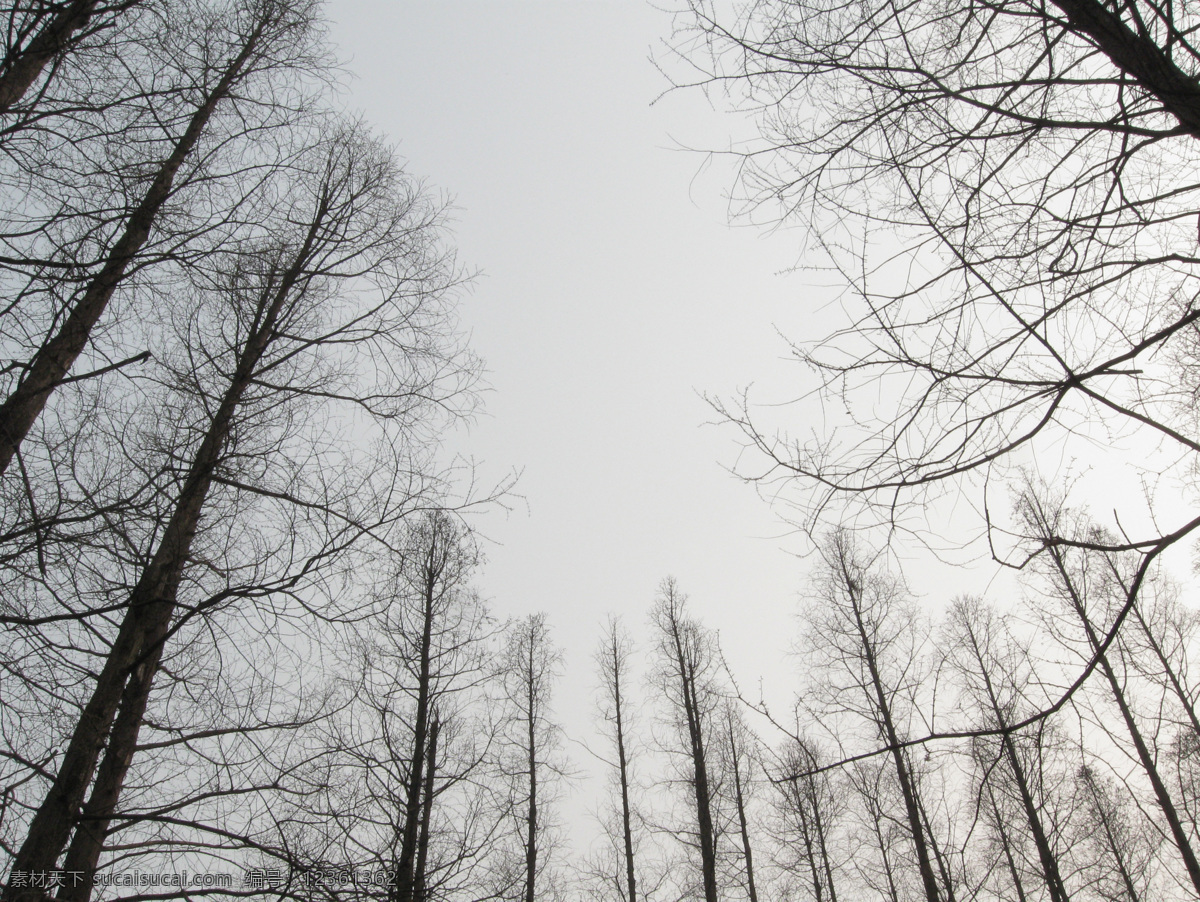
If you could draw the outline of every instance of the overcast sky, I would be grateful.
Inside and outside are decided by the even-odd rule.
[[[731,164],[679,149],[679,144],[722,148],[742,125],[736,117],[712,111],[700,93],[674,94],[653,102],[670,86],[649,59],[672,28],[670,16],[636,0],[516,2],[377,2],[338,0],[330,5],[335,43],[350,72],[349,103],[394,140],[412,172],[455,197],[456,239],[463,262],[483,271],[461,314],[490,373],[486,415],[455,443],[495,479],[514,466],[524,471],[511,515],[489,515],[478,524],[491,543],[481,587],[501,616],[546,610],[569,663],[563,691],[572,697],[590,682],[592,644],[605,612],[618,612],[639,629],[661,578],[674,574],[704,620],[727,637],[731,654],[750,667],[762,653],[779,658],[786,651],[803,566],[783,549],[799,547],[757,493],[725,472],[738,453],[733,432],[703,424],[715,418],[699,393],[723,395],[780,371],[786,348],[773,329],[796,330],[813,312],[805,275],[778,275],[796,262],[797,235],[729,227],[724,196],[733,179]]]

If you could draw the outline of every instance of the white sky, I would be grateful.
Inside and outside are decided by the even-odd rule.
[[[456,199],[456,240],[463,262],[484,272],[461,315],[490,371],[486,415],[459,441],[493,479],[512,466],[524,469],[513,513],[488,517],[479,524],[494,544],[480,585],[501,615],[546,610],[569,662],[565,692],[571,696],[590,683],[592,646],[605,611],[624,613],[629,626],[640,629],[659,580],[673,573],[703,619],[728,637],[731,654],[751,665],[761,653],[778,658],[786,649],[803,565],[780,548],[799,547],[756,493],[724,471],[738,451],[731,431],[702,425],[715,418],[698,393],[726,394],[779,368],[785,347],[772,326],[799,328],[808,307],[804,275],[776,276],[794,262],[798,236],[729,227],[722,195],[732,183],[732,168],[720,162],[699,175],[704,156],[676,149],[679,142],[708,146],[726,145],[739,120],[712,111],[699,93],[675,94],[650,105],[668,86],[648,57],[672,26],[670,16],[636,0],[506,2],[337,0],[330,5],[334,42],[352,74],[349,103],[396,141],[411,170]]]
[[[491,373],[486,416],[455,442],[494,481],[512,467],[524,469],[512,514],[487,515],[478,525],[492,543],[480,586],[501,617],[546,610],[567,662],[557,706],[570,734],[582,737],[591,727],[592,654],[604,614],[616,611],[639,633],[660,579],[673,574],[706,624],[720,631],[729,660],[748,692],[766,675],[779,705],[789,698],[787,651],[796,634],[795,611],[806,565],[791,554],[805,548],[754,490],[727,474],[739,451],[733,430],[703,425],[716,418],[698,393],[732,396],[739,387],[793,374],[777,332],[807,338],[829,331],[828,297],[808,274],[793,272],[801,237],[795,232],[729,227],[725,200],[735,174],[727,159],[704,168],[705,157],[677,146],[720,148],[748,128],[741,118],[713,111],[698,91],[676,92],[653,103],[669,85],[649,60],[670,32],[671,16],[637,0],[449,0],[421,2],[335,0],[329,6],[335,44],[353,75],[348,102],[395,141],[413,173],[455,196],[460,259],[484,272],[460,313]]]

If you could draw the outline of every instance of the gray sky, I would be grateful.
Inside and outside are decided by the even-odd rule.
[[[623,613],[631,627],[641,628],[659,580],[672,573],[751,678],[762,655],[780,659],[794,630],[792,616],[803,564],[780,549],[797,546],[765,503],[723,469],[738,453],[733,432],[703,424],[715,418],[698,393],[731,394],[740,386],[781,371],[785,346],[773,329],[800,330],[813,298],[804,275],[776,275],[794,263],[798,236],[728,226],[724,196],[734,178],[730,164],[678,149],[678,144],[724,147],[741,124],[736,117],[713,112],[699,93],[674,94],[651,104],[669,85],[648,59],[671,26],[670,16],[636,0],[516,2],[389,2],[338,0],[330,6],[334,41],[353,74],[348,103],[396,141],[412,172],[455,196],[457,241],[463,262],[484,272],[461,314],[491,374],[486,416],[457,441],[495,479],[510,467],[523,468],[519,501],[509,516],[488,516],[479,525],[494,544],[480,584],[501,615],[546,610],[568,659],[564,696],[574,699],[591,681],[591,650],[605,611]]]

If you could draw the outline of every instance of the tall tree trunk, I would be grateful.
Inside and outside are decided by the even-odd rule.
[[[815,784],[811,787],[813,792],[813,819],[823,868],[829,893],[830,902],[837,902],[837,898],[831,858],[829,854],[825,823],[821,815],[821,805],[816,795],[816,788]]]
[[[412,902],[414,891],[414,870],[419,834],[424,763],[427,756],[426,748],[430,697],[430,660],[436,588],[441,571],[437,562],[442,553],[437,531],[433,530],[422,571],[424,600],[417,695],[412,751],[409,764],[409,774],[405,803],[405,823],[398,864],[397,885],[397,896],[400,902]]]
[[[693,775],[692,779],[700,844],[703,883],[706,902],[717,902],[715,835],[711,811],[711,792],[707,769],[707,760],[697,692],[695,666],[686,653],[677,629],[674,637],[680,666],[681,687],[689,739]]]
[[[0,68],[0,114],[4,114],[19,102],[49,62],[61,53],[70,43],[74,35],[88,24],[100,0],[72,0],[61,7],[32,38],[24,48],[16,49]]]
[[[615,628],[612,635],[613,645],[613,693],[618,763],[618,773],[621,795],[622,834],[625,862],[627,893],[627,902],[637,902],[637,895],[632,830],[632,815],[629,785],[629,769],[624,732],[622,691],[620,681],[621,669],[618,665],[616,644],[617,639]]]
[[[884,741],[889,748],[904,803],[908,828],[916,854],[926,902],[941,902],[941,896],[918,803],[916,786],[911,776],[905,752],[895,725],[894,718],[876,658],[875,647],[864,622],[858,585],[846,568],[845,560],[840,560],[842,583],[849,597],[864,660],[868,669],[870,684],[868,688],[869,701],[877,711],[877,726]]]
[[[1059,547],[1051,544],[1048,550],[1067,593],[1069,602],[1085,633],[1090,651],[1095,657],[1135,748],[1138,759],[1151,785],[1156,799],[1196,893],[1200,896],[1200,864],[1169,791],[1158,770],[1154,756],[1144,738],[1129,705],[1119,679],[1106,654],[1102,649],[1102,641],[1095,631],[1083,600],[1077,591]]]
[[[790,757],[790,767],[795,774],[786,785],[785,798],[794,807],[799,820],[799,826],[812,881],[815,902],[823,902],[827,891],[830,902],[837,902],[832,863],[829,852],[826,820],[822,814],[823,803],[819,781],[827,780],[827,776],[812,774],[817,768],[817,756],[806,742],[798,740]]]
[[[178,588],[199,523],[200,515],[237,408],[273,335],[277,318],[307,262],[321,225],[319,213],[292,265],[283,275],[277,289],[266,296],[257,329],[247,338],[234,373],[208,429],[195,454],[174,509],[155,552],[131,594],[124,619],[89,700],[82,713],[52,785],[33,818],[26,837],[12,865],[13,871],[40,872],[52,870],[74,827],[131,670],[152,655],[169,630]],[[37,897],[38,892],[14,888],[9,884],[2,897],[5,902]],[[92,817],[111,817],[112,808],[92,811]],[[114,805],[120,786],[108,791]],[[111,775],[125,774],[115,763]]]
[[[435,791],[435,779],[437,760],[437,750],[440,727],[440,720],[435,712],[431,720],[425,766],[421,819],[414,873],[414,902],[426,902],[428,890],[428,857],[431,835],[433,802]]]
[[[716,859],[716,839],[712,816],[712,793],[709,780],[705,732],[708,728],[706,721],[710,716],[701,701],[701,691],[711,706],[713,699],[709,687],[700,685],[707,672],[706,664],[709,660],[708,638],[697,624],[687,617],[685,611],[686,597],[678,591],[673,579],[669,578],[661,583],[653,617],[660,634],[659,651],[663,666],[663,686],[682,721],[680,728],[691,768],[690,781],[694,804],[705,902],[717,902]]]
[[[942,880],[942,885],[945,889],[947,902],[956,902],[955,880],[952,873],[951,866],[944,851],[934,836],[931,820],[917,787],[914,781],[914,795],[932,854]]]
[[[888,838],[883,825],[885,817],[879,798],[877,778],[875,792],[871,792],[866,786],[860,787],[860,791],[863,796],[871,822],[872,830],[882,859],[880,859],[887,884],[887,902],[900,902],[899,892],[895,882],[896,870],[892,863],[889,848]]]
[[[1140,902],[1140,897],[1135,887],[1125,859],[1127,850],[1123,848],[1124,844],[1118,840],[1112,822],[1112,814],[1109,805],[1089,768],[1083,767],[1082,779],[1091,798],[1092,806],[1104,838],[1104,844],[1118,871],[1122,886],[1127,896],[1125,902]]]
[[[57,893],[58,902],[89,902],[93,893],[99,858],[130,766],[132,762],[154,679],[160,662],[166,636],[164,629],[157,635],[148,637],[144,659],[135,667],[124,689],[118,713],[90,797],[84,807],[66,856],[63,869],[76,877]],[[164,618],[160,624],[169,625],[169,618]],[[174,605],[172,599],[162,603]]]
[[[536,735],[535,708],[536,703],[534,682],[531,677],[527,684],[527,759],[529,783],[529,790],[527,808],[527,835],[525,847],[525,887],[524,898],[525,902],[535,902],[535,884],[537,865],[537,824],[538,824]],[[528,672],[531,676],[535,672],[534,645],[531,640],[528,649]]]
[[[1005,826],[1004,819],[997,803],[990,783],[985,783],[984,788],[988,796],[990,809],[995,820],[1001,843],[1002,850],[1017,896],[1018,902],[1028,902],[1021,877],[1013,855],[1012,844]]]
[[[1138,601],[1134,601],[1131,611],[1142,630],[1161,667],[1170,687],[1180,704],[1196,740],[1200,741],[1200,717],[1192,700],[1176,667],[1172,664],[1158,639],[1153,633],[1149,624],[1142,613]],[[1118,576],[1114,571],[1114,577]]]
[[[820,863],[816,832],[809,816],[807,793],[811,777],[798,777],[785,784],[788,788],[784,790],[785,800],[795,808],[796,815],[799,820],[800,838],[804,848],[804,859],[808,865],[812,886],[814,902],[824,902],[824,885]],[[801,788],[801,780],[806,781],[805,788]]]
[[[176,174],[195,147],[218,104],[229,96],[245,66],[255,52],[268,22],[261,17],[236,57],[228,63],[221,77],[192,116],[185,131],[166,160],[162,162],[143,199],[125,221],[123,233],[113,246],[100,272],[93,278],[56,333],[41,346],[6,400],[0,406],[0,476],[6,471],[51,394],[66,376],[74,362],[87,345],[93,328],[105,310],[114,292],[124,279],[127,269],[148,238],[159,212],[170,196]]]
[[[1020,758],[995,686],[992,680],[990,662],[980,646],[979,638],[969,617],[963,617],[964,632],[971,647],[972,658],[977,665],[984,684],[990,716],[995,726],[999,728],[1003,752],[1018,791],[1026,821],[1038,852],[1043,878],[1050,895],[1052,902],[1071,902],[1059,869],[1057,857],[1052,849],[1024,766]]]
[[[731,762],[733,767],[735,802],[738,818],[746,871],[749,902],[758,902],[754,877],[753,858],[746,814],[740,756],[732,719],[730,719],[728,736],[730,745]]]
[[[633,833],[633,811],[630,786],[631,775],[626,736],[627,724],[623,680],[627,671],[630,651],[627,637],[616,618],[610,616],[596,659],[599,666],[604,696],[604,719],[614,725],[613,742],[616,754],[616,773],[620,795],[621,858],[625,877],[614,874],[612,880],[618,893],[624,892],[624,902],[637,902],[637,891]]]
[[[523,859],[521,875],[517,875],[508,891],[519,892],[524,902],[533,902],[545,889],[539,887],[539,881],[554,885],[552,836],[547,835],[543,806],[554,798],[543,799],[544,787],[552,784],[556,772],[555,752],[559,727],[548,717],[552,686],[561,657],[550,641],[544,614],[529,615],[511,626],[503,655],[503,670],[501,681],[507,709],[504,715],[507,748],[505,772],[510,775],[508,786],[511,802],[506,817],[511,817]]]
[[[52,870],[75,824],[102,749],[110,731],[130,671],[149,650],[146,639],[166,632],[175,606],[170,602],[175,596],[212,474],[193,470],[157,550],[131,594],[125,616],[91,696],[80,717],[52,785],[33,818],[25,840],[13,862],[12,871],[41,872]],[[39,895],[14,888],[10,884],[4,895],[5,902]],[[202,448],[215,453],[220,443],[206,440]],[[207,438],[216,439],[214,431]]]

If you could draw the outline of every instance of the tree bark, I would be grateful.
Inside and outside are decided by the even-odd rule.
[[[1191,136],[1200,138],[1200,85],[1179,67],[1162,48],[1148,37],[1137,34],[1116,14],[1097,0],[1051,0],[1055,5],[1066,14],[1071,27],[1079,33],[1087,36],[1118,68],[1161,102],[1165,108]]]
[[[27,46],[4,61],[4,65],[0,72],[0,115],[6,113],[19,102],[49,62],[61,53],[70,43],[74,35],[88,24],[100,0],[72,0],[60,9],[29,42]]]
[[[127,611],[91,697],[80,718],[55,779],[31,823],[29,831],[12,865],[13,871],[40,872],[52,870],[76,821],[131,670],[152,654],[168,632],[175,607],[174,601],[211,481],[234,420],[235,411],[274,332],[275,323],[291,291],[300,276],[317,237],[321,215],[319,211],[293,264],[284,274],[276,291],[269,295],[257,329],[247,338],[233,375],[208,430],[196,452],[171,517],[154,554],[130,596]],[[37,892],[9,887],[4,891],[3,902],[12,902],[38,896]],[[112,806],[92,811],[92,817],[111,816]],[[115,763],[110,775],[125,774]],[[109,793],[114,805],[121,789]]]
[[[124,688],[119,710],[90,797],[84,807],[66,856],[63,869],[74,876],[57,894],[58,902],[89,902],[94,890],[99,858],[130,766],[132,762],[154,679],[160,662],[166,636],[165,632],[148,638],[145,657],[135,668]]]
[[[428,857],[431,835],[433,802],[435,791],[435,779],[437,760],[437,750],[440,727],[440,720],[435,712],[430,725],[425,766],[421,821],[414,873],[414,902],[425,902],[428,892]]]
[[[100,272],[90,281],[81,298],[72,308],[57,333],[41,346],[11,393],[0,406],[0,476],[6,471],[51,394],[67,375],[74,362],[87,345],[93,328],[104,312],[114,292],[124,279],[127,269],[148,238],[159,212],[170,196],[176,174],[195,147],[218,104],[228,97],[247,63],[256,51],[268,21],[261,18],[246,38],[238,54],[225,68],[221,77],[192,116],[185,131],[166,160],[162,162],[142,200],[125,221],[123,233],[112,248]]]

